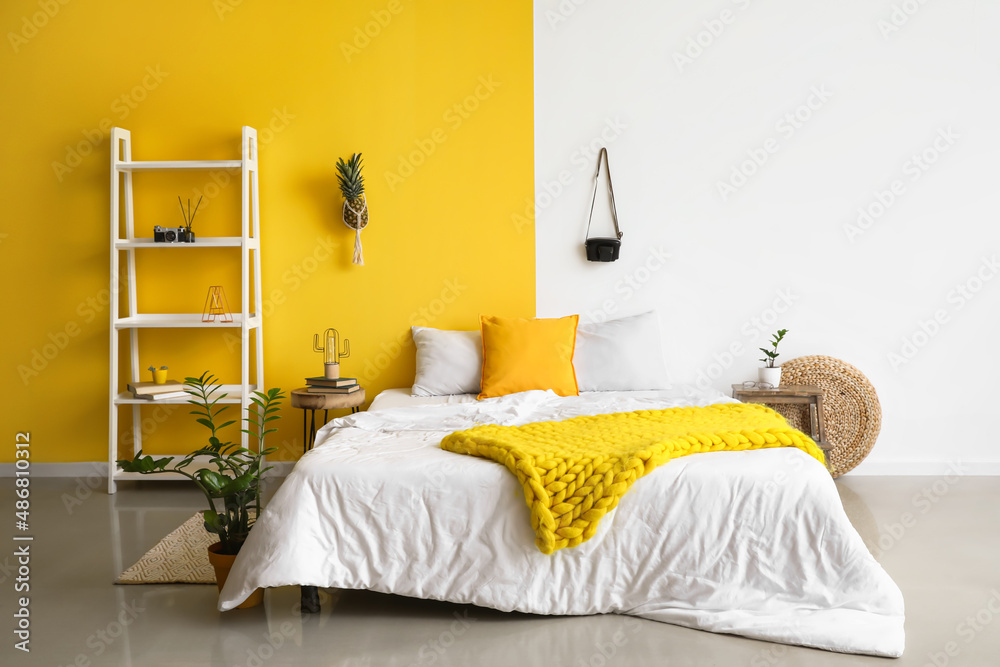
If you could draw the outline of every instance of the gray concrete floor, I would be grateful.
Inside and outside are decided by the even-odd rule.
[[[120,485],[119,493],[112,496],[94,479],[32,479],[31,493],[30,631],[30,655],[15,649],[13,636],[17,573],[13,518],[8,516],[7,545],[0,553],[0,616],[3,620],[0,665],[235,665],[266,667],[297,664],[350,666],[489,665],[596,667],[607,665],[646,665],[853,666],[890,664],[886,659],[838,654],[713,634],[622,616],[540,617],[357,591],[323,593],[321,614],[299,616],[297,588],[271,589],[262,607],[219,614],[215,608],[216,590],[210,585],[112,585],[117,574],[201,507],[199,493],[174,483],[141,482]],[[1000,666],[1000,477],[846,477],[837,482],[849,516],[879,560],[902,589],[907,603],[907,649],[897,666]],[[14,507],[13,482],[0,481],[2,507]]]

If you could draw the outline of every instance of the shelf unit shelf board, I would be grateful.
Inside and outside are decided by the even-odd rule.
[[[119,393],[115,400],[115,405],[152,405],[175,404],[187,404],[193,397],[189,397],[155,400],[148,400],[135,398],[132,393],[127,391]],[[228,394],[225,398],[219,399],[218,403],[223,404],[241,404],[241,390],[242,386],[238,384],[221,385],[217,393]],[[249,393],[257,390],[257,385],[249,385]]]
[[[116,239],[113,246],[119,250],[146,248],[166,249],[183,248],[203,248],[242,247],[243,241],[242,236],[230,237],[198,237],[194,243],[174,243],[156,242],[151,238],[146,237],[131,239]],[[259,245],[256,239],[251,237],[248,241],[248,247],[253,250],[257,249]]]
[[[134,171],[171,170],[238,170],[242,168],[243,160],[177,160],[175,161],[120,161],[115,163],[115,168],[119,171]]]
[[[186,480],[187,478],[180,474],[169,472],[150,474],[146,474],[130,472],[126,472],[116,466],[113,476],[116,481],[143,481],[148,482],[154,480]],[[184,469],[192,472],[204,468],[209,468],[215,470],[216,466],[211,461],[211,457],[205,456],[198,456]],[[153,458],[174,457],[175,461],[186,458],[190,454],[183,454],[168,453],[164,454],[150,454]]]
[[[185,313],[151,314],[146,313],[122,318],[115,319],[115,329],[150,328],[238,328],[242,326],[243,317],[242,313],[232,313],[232,322],[221,322],[218,315],[214,321],[202,322],[203,315],[199,313]],[[250,315],[248,322],[248,327],[253,330],[259,326],[260,320],[256,315]]]

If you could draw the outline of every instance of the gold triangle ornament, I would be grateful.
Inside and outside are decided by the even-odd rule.
[[[214,322],[218,316],[220,322],[233,322],[233,317],[226,298],[224,290],[222,286],[211,286],[209,288],[203,312],[202,322]]]

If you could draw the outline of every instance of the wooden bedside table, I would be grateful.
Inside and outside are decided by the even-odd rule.
[[[304,387],[290,392],[291,398],[291,407],[304,409],[303,421],[304,425],[304,453],[313,448],[316,434],[315,417],[316,410],[324,409],[324,426],[328,419],[328,410],[333,409],[350,409],[352,414],[360,411],[360,406],[365,402],[366,394],[364,389],[348,394],[309,392],[308,388]]]
[[[828,464],[828,451],[833,448],[825,439],[825,429],[823,411],[823,391],[821,387],[810,385],[797,385],[781,386],[771,389],[747,388],[740,384],[732,384],[732,397],[745,403],[776,404],[808,404],[808,409],[810,428],[810,435],[823,452]]]

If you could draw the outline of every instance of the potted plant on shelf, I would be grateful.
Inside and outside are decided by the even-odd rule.
[[[775,387],[780,386],[781,372],[781,366],[775,366],[775,361],[779,354],[777,350],[779,344],[785,336],[788,330],[786,329],[780,329],[772,336],[771,345],[771,349],[763,348],[759,348],[765,355],[760,361],[764,362],[764,366],[758,369],[758,380],[762,383],[767,383]]]
[[[203,513],[206,530],[219,536],[219,541],[208,547],[209,559],[216,571],[218,590],[223,587],[233,562],[261,511],[260,482],[262,474],[271,468],[262,468],[263,458],[278,448],[265,448],[265,436],[278,429],[268,427],[269,423],[280,418],[277,407],[285,395],[276,387],[265,392],[253,391],[249,413],[245,419],[247,428],[241,430],[257,440],[257,451],[244,448],[236,443],[223,441],[219,431],[237,422],[233,419],[219,424],[220,416],[230,405],[217,405],[227,394],[219,393],[220,387],[215,377],[206,371],[199,378],[185,377],[186,392],[194,398],[188,402],[197,407],[190,413],[199,417],[197,421],[211,431],[207,444],[174,463],[175,457],[154,458],[139,451],[132,460],[117,460],[118,465],[125,471],[144,474],[177,473],[189,479],[204,493],[209,508]],[[263,598],[263,590],[259,589],[238,607],[244,608],[259,605]],[[197,457],[204,457],[211,467],[189,470]]]

